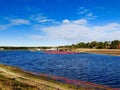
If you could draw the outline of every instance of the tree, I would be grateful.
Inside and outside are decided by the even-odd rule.
[[[109,41],[105,41],[104,43],[104,47],[105,49],[109,49],[110,47],[110,43],[112,42]]]
[[[89,43],[89,48],[96,48],[97,45],[97,41],[93,41]]]
[[[85,43],[83,42],[79,43],[77,45],[78,48],[86,48],[87,47]]]
[[[98,42],[97,45],[97,47],[95,48],[99,49],[103,49],[104,47],[104,43],[102,42]]]
[[[118,49],[119,47],[120,41],[119,40],[115,40],[111,42],[110,47],[112,49]]]

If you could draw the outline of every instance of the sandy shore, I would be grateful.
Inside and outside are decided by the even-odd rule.
[[[88,53],[103,54],[107,54],[112,55],[120,56],[120,49],[76,49],[75,51]]]
[[[78,85],[74,85],[69,83],[65,83],[57,81],[58,77],[52,76],[51,77],[51,78],[45,75],[38,75],[32,74],[28,72],[21,70],[21,69],[9,66],[3,65],[0,64],[0,90],[113,90],[115,89],[104,86],[91,83],[87,82],[77,81],[70,80],[63,78],[61,79],[65,79],[67,82],[71,82],[78,83]],[[118,90],[120,89],[116,89],[114,90]]]

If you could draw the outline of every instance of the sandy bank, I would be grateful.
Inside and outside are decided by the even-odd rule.
[[[1,65],[0,63],[0,90],[114,90],[105,86],[99,85],[98,85],[91,83],[84,82],[78,81],[79,82],[75,81],[69,80],[64,78],[66,81],[74,83],[78,82],[77,83],[77,85],[70,84],[56,81],[56,79],[61,78],[53,76],[49,77],[45,75],[38,75],[32,74],[30,73],[17,68],[4,65]]]
[[[83,52],[88,53],[103,54],[107,54],[112,55],[120,56],[120,49],[77,49],[73,51]]]

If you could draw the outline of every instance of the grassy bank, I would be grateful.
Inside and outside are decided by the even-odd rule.
[[[39,75],[32,74],[30,73],[17,68],[13,67],[0,64],[0,90],[113,90],[110,88],[99,85],[97,85],[89,83],[90,84],[86,83],[79,82],[79,85],[75,85],[61,82],[55,81],[57,80],[50,78],[45,77],[47,76]]]
[[[104,54],[113,55],[120,56],[120,49],[84,49],[80,48],[78,49],[74,49],[73,51],[81,52],[90,53],[100,54]]]

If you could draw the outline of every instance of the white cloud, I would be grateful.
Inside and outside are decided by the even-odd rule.
[[[0,26],[0,30],[8,29],[9,28],[13,26],[20,25],[29,25],[30,23],[30,21],[25,19],[19,19],[21,18],[13,19],[7,18],[8,22],[7,24],[1,24]]]
[[[79,8],[77,13],[83,17],[84,18],[89,20],[93,19],[97,18],[96,17],[92,11],[91,13],[91,10],[85,8],[85,7],[81,7]]]
[[[89,17],[93,16],[93,13],[88,13],[87,16]]]
[[[67,19],[66,19],[62,21],[64,24],[67,24],[71,22]]]
[[[13,25],[27,25],[31,23],[27,20],[25,19],[10,19],[10,24]]]
[[[35,20],[41,23],[44,23],[52,21],[51,19],[47,19],[47,17],[41,16],[40,17],[36,17]]]
[[[84,7],[81,7],[79,8],[77,13],[80,15],[81,15],[85,14],[89,12],[89,10]]]
[[[71,21],[67,19],[66,19],[61,22],[64,24],[71,24],[69,23],[74,24],[81,24],[84,25],[82,24],[87,24],[87,20],[83,19],[75,20]]]
[[[52,40],[57,40],[55,41],[60,40],[64,42],[62,43],[69,42],[69,44],[74,43],[75,43],[83,41],[87,42],[88,41],[94,41],[92,40],[102,41],[109,40],[120,39],[120,24],[118,23],[110,23],[105,25],[99,26],[94,26],[88,23],[88,21],[84,19],[79,19],[81,20],[72,20],[74,21],[67,20],[70,22],[66,24],[67,23],[62,23],[58,25],[54,25],[46,27],[40,28],[41,31],[45,33],[45,35],[44,36],[38,35],[34,35],[34,37],[32,38],[36,39],[49,40],[47,39]]]
[[[75,24],[81,24],[82,25],[87,24],[87,20],[83,19],[79,19],[81,20],[76,20],[72,22]]]
[[[78,14],[85,14],[89,11],[86,9],[79,11]]]
[[[41,23],[42,23],[55,22],[53,19],[49,19],[45,16],[41,14],[36,14],[38,15],[34,15],[30,17],[31,20]]]

